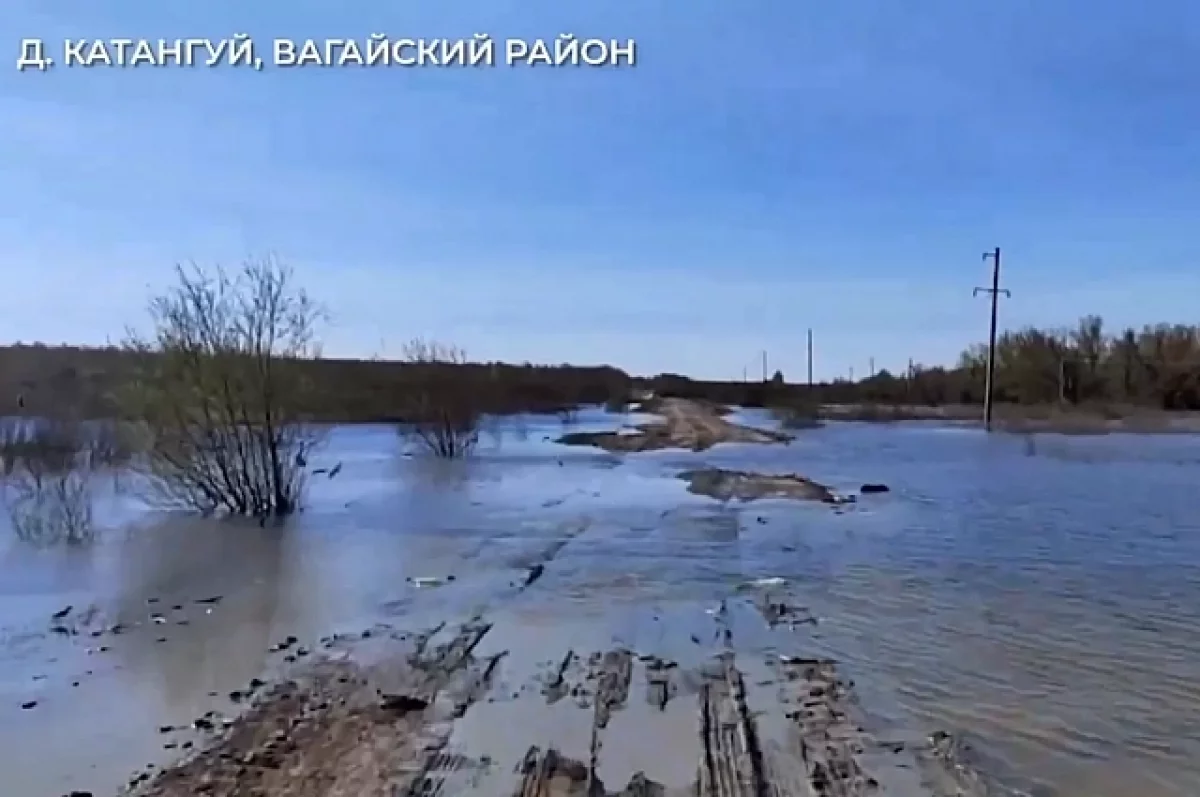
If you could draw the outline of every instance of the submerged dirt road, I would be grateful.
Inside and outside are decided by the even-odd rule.
[[[641,409],[661,415],[661,421],[640,425],[631,433],[603,432],[581,432],[565,435],[557,442],[573,445],[593,445],[611,452],[636,452],[670,448],[681,448],[702,451],[720,443],[742,443],[765,444],[790,442],[793,438],[788,434],[733,424],[722,417],[724,409],[711,403],[672,398],[651,401]],[[733,499],[745,501],[771,497],[839,503],[839,497],[826,487],[798,474],[765,474],[709,468],[681,472],[678,476],[687,481],[691,492],[725,501]]]
[[[706,610],[682,609],[645,618],[647,626],[662,625],[654,645],[624,644],[596,627],[541,624],[507,614],[492,621],[480,615],[415,633],[380,627],[355,637],[323,640],[320,651],[275,685],[264,687],[247,712],[237,719],[199,718],[198,753],[172,768],[135,777],[132,793],[157,796],[366,797],[370,795],[495,795],[499,797],[572,797],[700,795],[707,797],[854,797],[870,795],[909,797],[991,794],[956,757],[954,740],[879,738],[864,730],[853,687],[833,661],[804,654],[806,631],[816,620],[792,602],[785,587],[767,579]]]
[[[634,433],[600,432],[581,432],[564,435],[558,442],[571,445],[593,445],[612,452],[634,452],[668,448],[681,448],[701,451],[724,442],[765,444],[787,442],[793,439],[787,434],[751,428],[731,423],[721,416],[721,408],[711,404],[683,399],[666,398],[652,401],[643,407],[642,411],[661,415],[661,422],[639,425]]]
[[[557,541],[505,587],[476,591],[470,576],[430,586],[436,591],[462,590],[482,597],[477,609],[456,617],[376,627],[359,634],[306,642],[289,638],[275,647],[285,663],[272,685],[256,681],[233,697],[242,715],[204,714],[186,728],[162,728],[165,744],[185,754],[175,766],[145,769],[130,780],[128,793],[151,797],[418,797],[641,797],[683,795],[702,797],[962,797],[1005,793],[984,788],[951,736],[878,735],[856,701],[854,685],[836,662],[817,654],[812,632],[817,622],[785,580],[767,577],[729,588],[724,598],[704,606],[694,601],[608,605],[607,600],[579,602],[553,578],[558,552],[588,525]],[[586,442],[626,450],[678,446],[699,449],[724,441],[777,442],[784,437],[727,423],[716,410],[693,402],[665,400],[656,407],[665,421],[644,426],[638,435],[591,435]],[[829,493],[819,485],[791,476],[805,490],[798,497],[820,499]]]

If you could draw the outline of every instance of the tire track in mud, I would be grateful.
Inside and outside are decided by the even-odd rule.
[[[530,747],[518,769],[522,779],[512,797],[683,797],[788,797],[808,797],[817,793],[799,789],[782,789],[771,780],[759,740],[756,722],[747,701],[745,682],[732,653],[721,654],[718,670],[703,676],[698,690],[694,730],[698,737],[700,754],[693,783],[683,788],[668,786],[650,779],[643,771],[632,772],[621,791],[609,791],[597,775],[605,730],[614,712],[624,707],[631,690],[633,655],[625,649],[606,653],[585,679],[596,683],[590,755],[587,763],[564,755],[552,746],[546,749]],[[681,688],[676,664],[654,657],[643,657],[647,683],[646,700],[651,707],[662,711]],[[578,698],[582,691],[577,686],[567,691]]]
[[[507,653],[503,651],[479,660],[473,655],[475,650],[494,625],[477,617],[462,626],[451,639],[435,647],[432,656],[426,655],[430,641],[445,626],[437,626],[432,634],[424,634],[409,661],[409,668],[398,684],[398,696],[413,696],[428,707],[435,703],[441,691],[445,692],[447,708],[441,715],[431,718],[422,728],[423,743],[417,751],[420,758],[419,766],[392,789],[391,797],[437,797],[451,791],[455,783],[468,778],[480,764],[464,755],[446,751],[454,721],[463,716],[471,705],[485,697],[490,690],[497,666]]]
[[[131,793],[146,797],[239,796],[252,797],[458,797],[499,794],[520,797],[978,797],[1011,792],[990,791],[969,768],[951,736],[936,737],[928,749],[876,741],[857,724],[852,682],[842,678],[834,660],[749,652],[741,621],[752,616],[767,628],[806,620],[787,596],[726,598],[708,619],[717,651],[695,668],[623,646],[581,655],[572,649],[546,662],[541,694],[512,692],[512,699],[557,704],[569,698],[574,705],[561,706],[585,724],[587,743],[563,753],[561,727],[536,730],[503,720],[487,733],[518,736],[494,762],[475,744],[452,744],[456,729],[475,705],[508,700],[495,689],[507,649],[476,654],[494,625],[478,615],[457,626],[440,623],[417,634],[392,632],[371,642],[399,646],[378,664],[364,665],[349,658],[314,662],[304,679],[284,681],[265,693],[243,716],[191,758],[151,778],[142,776]],[[674,733],[659,730],[631,741],[621,736],[657,713],[685,718],[685,726],[669,726],[691,739],[681,751]],[[656,756],[673,756],[683,765],[678,782],[662,782],[646,775]],[[636,676],[644,678],[644,704],[629,704]],[[606,757],[606,740],[626,754],[627,761]],[[503,784],[492,779],[500,769],[510,773]]]
[[[606,729],[615,712],[624,708],[630,695],[635,656],[624,648],[592,655],[584,676],[579,656],[569,650],[548,677],[545,692],[548,703],[570,695],[581,705],[588,705],[588,683],[595,684],[591,742],[588,761],[572,759],[553,747],[530,747],[518,769],[521,779],[512,797],[610,797],[640,795],[706,797],[857,797],[868,792],[840,791],[824,783],[816,770],[810,778],[797,755],[788,766],[788,757],[769,757],[760,738],[759,724],[748,698],[746,680],[733,649],[733,635],[724,605],[713,614],[714,637],[727,647],[699,671],[686,671],[673,661],[650,655],[637,657],[645,677],[645,700],[650,710],[662,712],[683,693],[693,693],[696,704],[692,731],[696,736],[695,778],[691,783],[666,785],[650,779],[644,771],[631,772],[621,791],[610,791],[597,775]]]
[[[564,527],[558,537],[536,554],[523,577],[508,591],[500,591],[473,617],[450,632],[445,621],[413,635],[387,630],[384,636],[407,647],[403,653],[391,657],[392,664],[365,668],[348,659],[313,662],[305,677],[283,681],[263,693],[243,717],[215,726],[229,731],[201,741],[194,755],[167,769],[142,771],[132,778],[124,793],[168,797],[198,794],[295,797],[379,794],[391,797],[429,797],[456,792],[457,785],[468,783],[485,762],[445,750],[455,722],[479,701],[487,699],[505,650],[477,660],[473,652],[493,627],[480,616],[529,589],[566,545],[589,529],[592,522],[586,516]],[[602,716],[620,706],[628,692],[629,667],[605,679],[596,708]],[[380,629],[361,636],[378,641]]]
[[[473,652],[493,626],[477,619],[456,628],[443,642],[434,641],[445,628],[444,624],[417,636],[394,635],[408,645],[407,653],[389,664],[365,667],[347,659],[318,661],[304,677],[281,682],[263,694],[244,716],[233,722],[226,733],[214,735],[194,756],[152,777],[138,776],[124,793],[156,797],[192,797],[196,795],[258,795],[274,797],[336,797],[440,795],[458,777],[468,777],[479,762],[444,751],[454,719],[487,693],[501,653],[477,661]]]
[[[795,731],[797,757],[803,766],[803,772],[814,794],[833,797],[862,797],[879,792],[879,782],[865,773],[859,759],[865,748],[863,730],[850,720],[850,684],[839,677],[836,664],[832,660],[812,658],[779,658],[774,665],[780,684],[780,700]]]
[[[551,746],[545,749],[532,744],[517,769],[522,779],[514,793],[515,797],[563,797],[578,795],[601,797],[607,793],[597,774],[599,759],[603,743],[603,732],[608,726],[613,714],[625,705],[630,695],[634,664],[633,652],[625,648],[617,648],[603,653],[595,652],[589,658],[585,675],[571,670],[579,670],[580,660],[574,651],[568,650],[543,690],[548,703],[553,703],[570,693],[580,707],[592,709],[588,759],[585,763],[565,756]],[[659,794],[655,791],[637,790],[636,782],[649,789],[653,784],[642,775],[640,779],[635,775],[627,789],[620,794],[637,795]],[[568,678],[577,679],[573,686]]]
[[[518,766],[520,781],[511,797],[630,797],[635,794],[662,797],[908,797],[1014,797],[1021,792],[997,791],[966,764],[951,736],[937,735],[921,745],[878,741],[862,727],[852,682],[842,677],[837,662],[826,658],[754,654],[735,650],[736,639],[730,618],[736,609],[758,611],[767,627],[812,623],[807,614],[784,596],[767,600],[749,595],[735,608],[736,597],[725,600],[712,616],[714,639],[725,647],[697,671],[680,667],[676,662],[651,655],[635,656],[625,648],[591,656],[586,671],[578,654],[570,650],[552,667],[543,692],[549,704],[571,695],[581,707],[589,705],[589,684],[594,684],[592,738],[587,760],[569,757],[554,746],[531,746]],[[683,695],[694,694],[696,705],[694,732],[698,738],[695,780],[688,784],[655,782],[643,771],[625,772],[626,784],[604,784],[597,775],[608,723],[628,703],[635,658],[645,678],[645,700],[651,710],[663,712]],[[754,686],[774,687],[772,695],[751,696],[749,671],[769,675]],[[669,749],[668,739],[649,739],[645,743]]]
[[[484,664],[465,679],[454,700],[450,720],[442,726],[435,740],[426,744],[428,753],[417,775],[404,788],[394,791],[394,797],[437,797],[447,793],[448,784],[470,781],[464,774],[468,769],[480,769],[483,763],[462,754],[445,752],[453,730],[453,721],[462,718],[472,705],[488,696],[500,661],[507,655],[507,650],[490,656]],[[563,532],[528,562],[525,576],[513,584],[511,593],[497,595],[486,609],[494,609],[497,602],[520,595],[542,578],[546,568],[567,545],[591,527],[591,518],[583,517],[559,529]],[[606,712],[622,700],[618,676],[617,681],[608,680],[607,698],[596,705],[604,704]],[[442,631],[443,623],[418,638],[417,655],[421,656],[430,636]],[[465,652],[464,660],[492,626],[488,624]],[[568,650],[559,674],[560,684],[563,679],[571,654]]]
[[[756,726],[747,706],[744,680],[740,671],[735,667],[733,654],[723,654],[720,677],[709,680],[701,689],[700,704],[700,732],[703,755],[697,785],[697,795],[716,797],[763,797],[770,793]]]

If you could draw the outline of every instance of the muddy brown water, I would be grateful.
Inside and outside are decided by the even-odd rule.
[[[519,690],[526,676],[570,649],[591,653],[623,647],[687,661],[703,654],[690,638],[714,606],[752,578],[781,577],[816,620],[792,640],[805,654],[837,660],[879,733],[908,739],[938,729],[969,734],[997,781],[1032,793],[1073,797],[1162,797],[1200,794],[1200,519],[1194,487],[1200,475],[1200,447],[1189,437],[1038,438],[1033,449],[1023,440],[922,425],[837,425],[806,432],[791,446],[721,446],[703,453],[664,451],[624,457],[545,443],[562,432],[558,421],[530,419],[523,440],[512,436],[468,468],[430,469],[394,456],[394,435],[386,429],[338,429],[326,456],[346,464],[336,480],[314,480],[309,510],[285,530],[147,514],[129,497],[102,495],[97,507],[106,531],[88,550],[32,552],[5,535],[0,545],[0,764],[6,796],[53,797],[77,788],[110,794],[138,767],[172,758],[160,726],[185,724],[208,710],[232,710],[226,695],[281,662],[268,648],[291,634],[303,641],[383,623],[412,629],[482,613],[495,623],[479,653],[506,651],[496,682]],[[727,505],[689,494],[676,472],[702,466],[803,473],[842,492],[866,482],[888,482],[894,491],[842,508],[774,501]],[[695,776],[690,717],[673,709],[656,714],[614,713],[602,775],[615,782],[633,767],[674,785]],[[543,704],[501,701],[476,704],[455,727],[456,742],[512,764],[522,761],[530,736],[553,735],[567,753],[586,745]],[[51,615],[68,605],[95,615],[76,637],[53,633]],[[764,655],[783,644],[747,618],[737,644]],[[529,590],[512,589],[536,562],[545,570]],[[454,582],[418,588],[405,579],[453,575]],[[90,637],[89,629],[125,624],[123,633]],[[648,721],[660,746],[649,749],[639,728]],[[599,428],[612,419],[585,414],[582,428]],[[523,735],[494,733],[497,723],[529,729]]]

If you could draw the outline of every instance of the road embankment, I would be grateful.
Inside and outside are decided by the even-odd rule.
[[[668,398],[654,401],[646,410],[661,416],[661,421],[641,425],[631,432],[577,432],[564,435],[557,442],[570,445],[591,445],[616,453],[676,448],[702,451],[720,443],[742,443],[765,444],[789,442],[793,437],[785,433],[763,430],[731,423],[723,417],[720,408],[710,404],[683,399]]]

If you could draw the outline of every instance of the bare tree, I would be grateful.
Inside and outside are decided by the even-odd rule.
[[[413,441],[428,454],[445,459],[456,459],[469,456],[479,443],[482,414],[479,409],[479,402],[470,385],[459,372],[467,362],[465,351],[457,347],[417,338],[404,346],[403,357],[414,371],[414,384],[405,404],[404,422],[400,427],[401,435]]]
[[[155,331],[149,339],[130,333],[125,348],[136,356],[137,374],[127,406],[131,414],[149,428],[148,452],[137,460],[155,499],[167,505],[256,517],[285,516],[297,509],[305,487],[309,454],[323,437],[318,429],[304,422],[303,413],[311,389],[302,362],[320,356],[315,332],[324,315],[308,295],[294,284],[293,272],[272,258],[247,263],[233,276],[221,268],[177,267],[177,285],[149,303]]]

